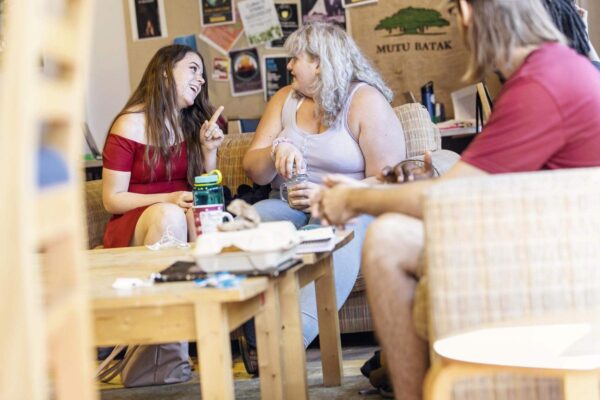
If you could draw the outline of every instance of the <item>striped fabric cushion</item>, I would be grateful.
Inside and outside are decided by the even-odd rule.
[[[600,313],[600,243],[600,168],[500,175],[471,179],[463,179],[436,185],[425,196],[425,221],[430,317],[430,336],[432,340],[463,331],[501,322],[517,321],[533,317],[560,316],[582,311]],[[455,388],[456,399],[547,399],[560,398],[560,386],[553,380],[514,378],[507,375],[472,380]]]

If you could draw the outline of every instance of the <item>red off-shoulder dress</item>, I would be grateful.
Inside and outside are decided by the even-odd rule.
[[[148,194],[167,193],[191,190],[187,180],[187,148],[185,142],[170,149],[173,150],[171,180],[168,179],[164,160],[160,155],[158,165],[154,168],[153,175],[143,159],[146,145],[114,134],[109,134],[103,152],[103,167],[112,170],[131,173],[128,191],[132,193]],[[148,206],[144,206],[129,211],[123,214],[113,215],[106,226],[103,242],[105,248],[124,247],[129,246],[132,239],[138,219]],[[150,156],[153,150],[152,145],[150,149]]]

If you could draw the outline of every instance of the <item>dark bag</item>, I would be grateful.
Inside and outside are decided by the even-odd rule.
[[[360,370],[363,375],[368,378],[370,382],[380,395],[385,398],[394,398],[392,385],[389,376],[385,360],[380,351],[376,351],[372,357],[364,363]]]
[[[134,387],[160,385],[184,382],[192,378],[192,371],[188,353],[189,345],[185,342],[155,345],[137,345],[128,347],[124,357],[112,366],[108,367],[109,362],[122,350],[124,346],[117,346],[106,360],[101,364],[97,373],[97,378],[103,382],[109,382],[120,373],[124,387]]]

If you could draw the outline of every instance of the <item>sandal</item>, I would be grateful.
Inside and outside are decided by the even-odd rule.
[[[258,360],[257,351],[254,347],[249,344],[245,336],[241,335],[238,340],[240,353],[243,361],[244,366],[248,374],[257,377],[259,374]]]

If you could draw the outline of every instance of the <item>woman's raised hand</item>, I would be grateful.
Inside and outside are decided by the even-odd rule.
[[[169,194],[169,202],[179,206],[184,209],[188,209],[193,206],[193,196],[192,192],[186,191],[176,191],[178,192],[173,192]]]
[[[224,139],[224,135],[222,131],[216,123],[210,124],[206,120],[201,127],[200,132],[200,140],[201,146],[210,151],[216,150],[220,146]]]
[[[274,163],[277,171],[283,178],[289,179],[296,173],[303,173],[306,169],[306,165],[303,157],[299,149],[291,143],[287,142],[282,142],[276,146],[274,154]]]
[[[217,109],[208,121],[205,121],[202,125],[200,129],[200,140],[201,146],[210,151],[216,150],[221,144],[223,142],[224,136],[223,132],[217,124],[217,120],[224,109],[223,105],[217,108]]]

